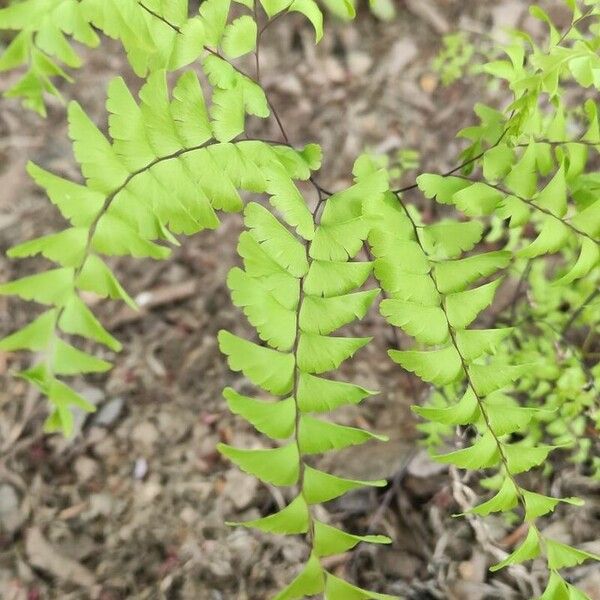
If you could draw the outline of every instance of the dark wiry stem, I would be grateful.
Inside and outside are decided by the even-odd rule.
[[[575,311],[567,322],[564,326],[561,335],[563,338],[566,336],[577,319],[586,308],[600,293],[600,288],[596,288],[595,290],[591,292],[588,296],[582,303]]]
[[[455,167],[441,174],[442,177],[448,177],[479,160],[490,150],[498,146],[506,136],[510,128],[507,126],[494,144],[489,148],[480,152],[475,156],[467,160]],[[418,184],[416,182],[410,185],[393,191],[396,195],[418,188]],[[514,110],[508,118],[509,124],[514,114]]]
[[[150,8],[146,6],[141,2],[138,1],[138,3],[143,10],[144,10],[162,22],[173,30],[180,34],[182,33],[181,28],[174,24],[169,21],[164,17]]]
[[[534,209],[547,215],[548,216],[553,218],[572,230],[576,234],[589,239],[598,245],[600,245],[600,240],[594,238],[590,235],[574,226],[568,221],[564,220],[553,213],[549,210],[543,207],[538,205],[532,200],[519,195],[504,188],[498,184],[494,184],[486,181],[484,184],[507,196],[513,196]],[[461,179],[474,183],[476,182],[470,178],[462,176],[456,176]]]

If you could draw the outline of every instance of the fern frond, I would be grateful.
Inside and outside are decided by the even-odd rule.
[[[0,71],[10,70],[25,65],[27,70],[24,76],[4,94],[10,97],[22,97],[26,106],[45,115],[44,92],[61,96],[51,80],[55,75],[71,81],[60,65],[73,68],[81,67],[81,60],[71,45],[69,37],[90,47],[96,47],[100,41],[94,28],[98,29],[107,36],[121,41],[136,75],[143,76],[160,69],[177,70],[196,60],[204,50],[205,24],[201,17],[188,18],[187,1],[174,4],[152,1],[124,0],[107,2],[98,0],[26,0],[0,10],[0,29],[15,30],[17,34],[0,59]]]
[[[325,413],[345,404],[356,404],[373,393],[355,385],[323,378],[316,375],[334,371],[370,339],[330,335],[337,329],[365,315],[380,290],[352,291],[363,285],[371,266],[352,261],[368,233],[369,226],[361,211],[364,193],[381,194],[386,185],[385,172],[378,172],[328,199],[320,219],[309,210],[293,184],[280,182],[267,188],[276,196],[271,203],[280,210],[279,218],[258,204],[249,204],[245,211],[246,232],[242,233],[239,247],[246,269],[233,269],[228,280],[235,304],[242,307],[266,346],[260,346],[223,331],[219,334],[220,349],[227,355],[231,369],[242,371],[257,386],[281,398],[272,403],[241,396],[228,388],[224,393],[231,409],[271,439],[284,440],[283,445],[274,449],[244,450],[221,446],[221,452],[245,471],[278,485],[296,485],[299,495],[281,512],[242,525],[282,534],[308,533],[311,546],[311,557],[301,574],[275,598],[297,598],[320,593],[333,600],[351,597],[372,598],[388,597],[361,590],[332,577],[322,565],[320,558],[350,550],[360,542],[390,543],[384,536],[360,536],[347,533],[316,520],[312,507],[358,487],[384,485],[382,481],[367,482],[341,478],[315,469],[307,464],[307,457],[385,437],[358,428],[345,426],[315,417],[310,413]],[[286,288],[275,297],[274,281],[279,282]],[[296,228],[301,237],[294,235],[289,228]]]
[[[39,254],[57,264],[57,268],[0,286],[0,294],[10,294],[51,306],[52,326],[48,334],[49,315],[44,318],[42,327],[36,322],[4,340],[7,348],[34,347],[46,353],[47,372],[38,386],[44,393],[55,374],[69,375],[107,367],[109,363],[78,360],[74,349],[67,352],[60,334],[77,335],[118,350],[121,346],[101,325],[85,305],[80,294],[84,291],[134,304],[105,263],[103,257],[114,256],[148,257],[159,260],[170,255],[169,243],[178,243],[173,234],[189,234],[219,226],[217,210],[236,211],[242,208],[241,190],[264,193],[269,187],[290,188],[293,179],[308,179],[320,156],[312,147],[301,152],[256,141],[219,141],[215,136],[218,120],[210,118],[211,109],[206,109],[197,76],[189,71],[180,77],[170,96],[164,70],[152,73],[140,91],[138,103],[119,77],[110,83],[107,102],[110,138],[105,137],[76,102],[69,105],[69,129],[76,157],[86,181],[85,185],[73,183],[30,163],[28,171],[72,226],[64,231],[20,244],[9,251],[9,256],[22,258]],[[269,236],[270,214],[256,204],[248,207],[248,218],[258,232],[256,252],[263,253],[265,235]],[[245,293],[241,282],[239,303],[245,303],[255,322],[264,325],[263,335],[276,335],[281,345],[286,346],[281,330],[269,333],[267,317]],[[283,315],[296,306],[283,306],[289,299],[281,289],[282,277],[266,281],[267,290],[273,290],[273,306],[279,306]],[[262,372],[263,361],[271,362],[257,351],[251,372]],[[304,249],[281,229],[297,246],[299,264],[306,265]],[[280,389],[283,369],[274,374],[272,385]],[[271,244],[265,244],[279,257],[280,250]],[[65,414],[66,399],[56,409]],[[48,421],[57,424],[56,411]],[[73,362],[66,373],[66,366],[72,357]],[[287,335],[293,335],[293,322]]]
[[[495,358],[494,354],[512,333],[512,329],[468,329],[480,313],[490,306],[501,282],[500,278],[481,285],[477,283],[481,278],[492,276],[511,262],[511,252],[497,251],[458,258],[458,248],[451,243],[452,252],[441,251],[426,229],[420,226],[399,195],[388,194],[385,198],[367,203],[372,228],[369,239],[375,262],[374,274],[390,298],[381,303],[381,312],[388,321],[416,339],[419,349],[388,352],[394,361],[433,385],[460,393],[461,400],[446,407],[415,407],[415,411],[424,418],[443,425],[474,425],[478,434],[468,447],[433,457],[438,461],[471,470],[498,468],[502,475],[500,490],[492,499],[475,508],[474,513],[483,515],[522,508],[525,520],[530,524],[530,535],[523,545],[494,568],[522,562],[542,554],[543,543],[550,569],[555,569],[558,562],[552,561],[546,539],[535,529],[534,520],[553,509],[560,499],[544,500],[519,485],[515,476],[542,464],[554,447],[548,445],[510,442],[509,434],[526,430],[534,415],[534,409],[518,407],[508,394],[516,381],[532,370],[531,364],[511,364]],[[472,189],[464,186],[457,193],[453,183],[442,177],[424,176],[419,183],[428,195],[446,194],[448,184],[453,197]],[[430,283],[426,293],[417,294],[400,283],[405,277],[427,279]],[[465,246],[470,249],[482,234],[482,228],[474,228]],[[452,226],[460,231],[461,223]],[[427,322],[419,322],[418,314]]]

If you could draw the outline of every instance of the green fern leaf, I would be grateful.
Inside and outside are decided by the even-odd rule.
[[[61,178],[45,170],[30,162],[27,166],[27,171],[37,184],[46,191],[50,199],[57,207],[65,218],[69,220],[74,227],[89,227],[102,208],[105,199],[102,193]]]
[[[370,342],[372,338],[357,338],[324,336],[312,333],[302,332],[298,343],[297,358],[299,368],[305,373],[318,374],[337,369],[341,363],[351,357],[361,348]]]
[[[229,63],[217,56],[211,54],[203,60],[204,70],[211,84],[214,88],[212,101],[211,114],[213,121],[212,126],[216,139],[223,142],[229,141],[244,131],[245,125],[245,112],[264,118],[270,114],[267,100],[263,90],[257,84],[234,69]]]
[[[496,393],[489,396],[486,401],[486,412],[492,428],[496,435],[500,436],[524,430],[532,420],[536,409],[516,406],[512,403],[510,398],[500,393]]]
[[[362,536],[349,534],[341,530],[321,522],[315,521],[315,529],[314,552],[316,556],[323,557],[341,554],[353,548],[358,544],[362,542],[378,544],[390,544],[392,541],[389,537],[380,535],[370,535]]]
[[[319,560],[315,555],[311,555],[306,565],[299,575],[283,590],[276,595],[272,600],[300,600],[306,596],[310,596],[318,594],[324,590],[325,582],[325,575]]]
[[[479,414],[479,407],[477,397],[469,386],[459,402],[452,406],[444,408],[412,406],[412,410],[419,415],[429,420],[448,425],[464,425],[475,422]]]
[[[344,261],[355,256],[361,248],[369,233],[369,224],[363,217],[362,199],[364,194],[369,193],[380,194],[386,191],[388,187],[387,178],[382,170],[370,175],[345,191],[335,194],[329,198],[325,206],[319,227],[317,227],[313,241],[310,248],[310,255],[313,259],[331,261]]]
[[[533,200],[535,204],[549,211],[558,218],[563,218],[567,211],[567,187],[564,164],[563,163],[552,179],[547,185]]]
[[[239,522],[229,522],[228,525],[233,525],[259,529],[264,532],[281,534],[285,535],[302,534],[308,532],[309,522],[309,510],[306,501],[302,496],[298,496],[287,506],[280,511],[266,517],[249,521]]]
[[[554,448],[546,445],[530,446],[521,444],[512,444],[505,447],[505,452],[510,472],[514,474],[518,474],[527,471],[543,463]]]
[[[99,44],[99,38],[89,23],[81,4],[73,0],[26,0],[0,9],[0,29],[11,29],[19,32],[8,46],[0,58],[0,71],[12,70],[26,64],[27,72],[3,94],[7,97],[21,97],[25,106],[35,110],[44,117],[46,113],[43,96],[46,91],[60,98],[60,93],[50,79],[56,75],[70,82],[71,78],[59,67],[59,62],[73,68],[81,67],[81,60],[65,36],[70,35],[77,41],[93,48]]]
[[[536,193],[537,185],[536,149],[534,144],[530,143],[520,159],[514,166],[506,178],[505,182],[510,191],[516,195],[525,198],[530,198]]]
[[[571,586],[555,571],[551,571],[547,586],[539,600],[554,600],[558,599],[571,600],[589,600],[589,597],[585,594],[581,593],[578,589]]]
[[[239,239],[238,250],[244,261],[244,266],[247,274],[255,278],[260,278],[261,283],[280,304],[292,311],[296,308],[299,296],[299,284],[298,280],[268,255],[260,243],[248,232],[242,232]]]
[[[338,296],[323,297],[307,295],[303,302],[299,317],[299,325],[303,332],[326,335],[357,319],[362,319],[379,293],[380,289],[375,289]]]
[[[554,253],[566,246],[571,233],[568,227],[559,220],[553,217],[548,217],[544,219],[542,227],[538,236],[531,244],[519,252],[519,256],[526,258],[534,258],[545,254]]]
[[[277,350],[288,351],[292,348],[296,334],[296,316],[295,307],[289,308],[283,305],[273,296],[268,287],[262,285],[260,281],[250,277],[242,269],[234,268],[229,272],[227,283],[232,292],[232,299],[234,304],[243,309],[249,321],[257,330],[261,339]]]
[[[406,302],[396,299],[384,299],[380,305],[381,314],[393,325],[400,327],[408,334],[414,337],[418,341],[428,344],[441,344],[448,338],[448,329],[446,315],[439,306],[425,306],[412,302]]]
[[[304,282],[304,289],[307,294],[313,296],[322,296],[327,298],[344,295],[363,284],[371,273],[373,266],[371,262],[344,262],[312,260]]]
[[[514,228],[522,226],[528,223],[531,218],[531,211],[526,203],[515,196],[506,196],[503,200],[498,208],[497,213],[501,218],[510,220],[510,227]]]
[[[481,311],[490,306],[497,290],[502,281],[502,277],[497,280],[473,289],[447,295],[445,301],[447,314],[450,325],[456,329],[464,329],[470,325],[477,317]]]
[[[422,231],[424,245],[431,255],[439,251],[443,253],[443,257],[449,259],[458,257],[464,252],[469,251],[480,241],[483,233],[483,224],[478,221],[471,221],[461,222],[449,220],[426,226]]]
[[[269,18],[271,18],[288,8],[292,2],[292,0],[259,0],[266,13]]]
[[[111,368],[111,363],[97,358],[72,346],[61,340],[57,339],[54,346],[52,360],[52,365],[53,373],[60,375],[74,375],[82,373],[100,373],[105,372]]]
[[[592,553],[575,548],[557,541],[545,538],[544,543],[548,561],[548,565],[550,569],[560,569],[568,567],[573,567],[583,563],[587,560],[591,560],[600,561],[600,556]]]
[[[250,423],[260,432],[273,439],[287,439],[292,435],[295,425],[295,407],[293,398],[289,398],[276,402],[267,402],[250,398],[239,394],[231,388],[225,388],[223,394],[232,413],[239,415]]]
[[[7,352],[18,350],[23,350],[40,351],[47,347],[49,342],[53,335],[56,321],[57,313],[56,308],[45,312],[23,328],[0,340],[0,350]]]
[[[375,236],[382,240],[382,248],[389,247],[389,243],[393,245],[395,237],[405,238],[409,239],[414,236],[414,230],[409,220],[399,204],[395,195],[391,193],[382,194],[376,192],[367,194],[363,203],[363,212],[372,224],[372,228],[369,241],[372,243],[371,236]],[[372,170],[368,173],[376,173],[378,169],[377,167]]]
[[[8,250],[7,255],[11,258],[21,258],[34,256],[40,254],[46,258],[64,267],[75,267],[79,265],[84,256],[87,240],[87,229],[80,227],[76,228],[69,228],[57,234],[52,234],[20,244]]]
[[[226,26],[222,43],[222,47],[226,55],[232,58],[237,58],[255,50],[257,39],[257,25],[253,18],[248,15],[243,15]]]
[[[419,244],[415,241],[398,239],[387,235],[381,235],[381,230],[377,230],[372,232],[369,238],[374,254],[379,257],[386,256],[394,256],[395,260],[393,264],[399,278],[403,273],[418,274],[422,275],[427,274],[431,271],[431,267]]]
[[[302,236],[305,240],[312,240],[314,236],[314,228],[312,216],[301,194],[291,179],[287,177],[283,168],[278,168],[275,167],[267,172],[268,185],[266,190],[270,197],[270,203],[281,212],[287,223],[295,228],[298,234]]]
[[[480,365],[474,364],[469,367],[470,376],[477,391],[480,395],[485,396],[497,390],[501,389],[515,381],[530,369],[532,365],[508,365],[495,363],[490,365]]]
[[[493,187],[480,182],[477,182],[462,189],[454,194],[452,201],[464,214],[473,217],[483,216],[492,214],[500,203],[503,198],[503,194]]]
[[[289,486],[297,482],[299,472],[298,467],[299,462],[298,449],[295,443],[283,447],[272,449],[249,450],[236,448],[220,443],[217,448],[221,454],[230,460],[245,472],[256,477],[265,482],[280,486]]]
[[[45,391],[54,409],[45,421],[44,430],[49,433],[61,430],[68,436],[72,435],[74,422],[73,415],[71,408],[76,407],[86,412],[91,413],[96,410],[95,406],[90,403],[65,384],[57,380],[52,380]]]
[[[477,469],[493,467],[500,461],[500,453],[494,436],[490,433],[486,432],[476,440],[472,446],[442,455],[435,455],[434,459],[439,462],[446,464],[452,464],[463,469]]]
[[[230,9],[231,0],[206,0],[200,4],[199,13],[205,26],[206,36],[206,41],[209,46],[215,47],[219,46],[225,30]]]
[[[503,328],[501,329],[488,329],[462,330],[454,332],[458,349],[466,361],[471,362],[481,357],[486,354],[495,354],[501,343],[513,333],[513,328]]]
[[[77,295],[73,295],[67,302],[58,322],[60,329],[66,333],[77,335],[96,341],[105,345],[118,353],[122,347],[121,343],[108,333],[89,309]]]
[[[378,259],[375,261],[374,272],[376,277],[384,290],[390,294],[393,298],[425,306],[439,306],[440,302],[440,295],[432,278],[428,275],[423,275],[407,273],[399,271],[391,264],[387,261]]]
[[[525,520],[532,521],[553,511],[559,503],[564,503],[577,506],[583,505],[584,503],[580,498],[554,498],[525,490],[523,492],[526,509]]]
[[[486,180],[492,181],[496,181],[500,180],[506,176],[510,170],[514,162],[514,151],[508,144],[498,144],[496,147],[492,148],[485,153],[483,159],[483,173]]]
[[[421,174],[417,179],[417,183],[420,189],[427,198],[431,199],[435,198],[439,202],[443,204],[448,204],[452,203],[454,195],[461,190],[469,186],[469,181],[458,177],[450,176],[446,177],[440,175],[430,174]]]
[[[74,270],[71,268],[59,268],[26,277],[0,285],[0,295],[16,295],[26,300],[33,300],[42,304],[60,306],[64,304],[72,293],[74,282]]]
[[[144,130],[148,145],[156,157],[172,154],[186,145],[180,137],[179,131],[171,113],[166,77],[166,73],[162,70],[150,75],[139,93],[140,103],[139,111],[144,125]],[[206,141],[205,137],[202,142]]]
[[[281,224],[277,219],[263,207],[256,203],[249,203],[244,212],[244,216],[253,236],[269,256],[295,277],[301,277],[308,271],[308,265],[304,249],[300,243]]]
[[[334,381],[301,372],[299,376],[297,394],[297,400],[301,411],[322,413],[329,412],[343,405],[357,404],[367,397],[376,393],[356,385],[343,382]]]
[[[397,597],[368,591],[354,586],[343,580],[328,573],[326,575],[325,596],[325,600],[398,600]]]
[[[351,446],[363,444],[367,441],[375,439],[381,441],[387,441],[388,437],[379,435],[357,428],[343,426],[311,417],[307,415],[303,415],[300,422],[298,439],[301,452],[307,454],[318,454],[327,452],[333,450],[339,450]]]
[[[172,92],[173,100],[171,106],[171,114],[179,136],[185,146],[190,147],[199,145],[210,139],[212,135],[212,130],[210,124],[203,94],[198,78],[193,72],[187,71],[179,78]]]
[[[572,218],[571,223],[576,229],[583,232],[594,239],[596,244],[600,244],[600,200],[596,200]]]
[[[167,258],[171,252],[169,248],[158,245],[143,238],[127,223],[111,213],[107,213],[99,219],[92,241],[92,246],[94,250],[107,256],[118,256],[149,257],[159,260]]]
[[[73,101],[69,105],[68,113],[69,127],[69,135],[73,142],[73,150],[76,158],[81,167],[84,176],[90,189],[104,193],[109,194],[122,183],[126,181],[129,174],[116,155],[109,142],[89,118],[78,103]]]
[[[135,302],[124,289],[118,281],[112,272],[101,259],[94,255],[90,255],[85,262],[75,284],[82,290],[95,293],[102,298],[110,297],[109,298],[122,300],[133,309],[137,311],[137,306]]]
[[[181,25],[179,34],[171,38],[172,42],[168,59],[164,61],[164,67],[171,71],[175,71],[193,63],[201,54],[204,49],[204,44],[207,32],[204,22],[199,18],[192,18],[187,20]],[[167,53],[163,51],[163,55],[166,57]]]
[[[461,375],[463,371],[462,363],[459,355],[453,346],[450,345],[442,349],[429,351],[404,351],[390,350],[388,353],[392,360],[407,370],[416,374],[423,379],[435,385],[447,385],[457,380]]]
[[[511,253],[506,251],[497,251],[472,256],[464,259],[442,262],[436,265],[435,270],[435,274],[438,286],[440,292],[444,294],[463,291],[469,285],[481,277],[486,277],[507,266],[511,259]]]
[[[388,483],[384,480],[364,481],[341,478],[306,466],[304,474],[304,493],[306,500],[309,504],[319,504],[336,498],[351,490],[366,487],[383,487]]]
[[[228,358],[228,364],[233,371],[242,371],[253,383],[274,394],[286,394],[292,390],[293,382],[294,359],[293,355],[262,347],[233,335],[226,331],[221,330],[218,335],[219,346],[221,350]]]
[[[310,21],[314,28],[315,32],[315,37],[317,44],[323,36],[323,15],[317,3],[313,0],[293,0],[288,9],[291,12],[298,12],[304,15]]]
[[[581,250],[578,259],[569,271],[562,277],[556,281],[556,285],[566,285],[589,274],[600,261],[600,246],[592,240],[588,238],[583,238],[581,245]]]
[[[481,516],[487,516],[496,512],[504,512],[514,509],[518,504],[518,500],[517,489],[513,481],[510,477],[504,477],[503,482],[499,490],[493,497],[471,509],[469,512]]]

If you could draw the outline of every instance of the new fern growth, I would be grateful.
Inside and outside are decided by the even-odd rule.
[[[382,599],[392,596],[363,590],[327,571],[323,558],[350,550],[362,542],[389,544],[385,536],[348,533],[323,520],[316,506],[363,486],[385,486],[385,481],[355,481],[318,470],[313,456],[384,437],[356,428],[338,425],[326,415],[341,406],[360,403],[374,392],[336,378],[335,371],[371,339],[342,336],[337,330],[363,317],[379,296],[382,316],[414,340],[413,348],[389,350],[398,366],[432,385],[431,402],[414,410],[424,419],[436,460],[490,475],[484,482],[495,494],[470,510],[476,516],[514,512],[526,525],[526,539],[492,570],[543,556],[550,574],[543,600],[578,600],[587,597],[560,572],[597,556],[558,541],[543,533],[541,520],[560,504],[580,505],[578,498],[556,498],[524,484],[520,475],[544,464],[555,447],[572,449],[574,460],[598,465],[593,443],[580,437],[588,426],[598,429],[598,364],[589,359],[598,319],[600,244],[600,185],[593,158],[600,146],[600,124],[592,91],[600,90],[600,8],[596,0],[565,2],[572,11],[572,25],[560,34],[544,11],[532,6],[532,14],[548,24],[548,38],[543,47],[524,34],[516,35],[504,50],[508,58],[487,63],[482,70],[505,82],[513,97],[504,111],[476,105],[479,123],[458,133],[469,142],[459,166],[444,174],[421,174],[412,185],[394,190],[383,161],[364,155],[355,162],[353,186],[332,195],[314,180],[322,160],[319,146],[293,147],[273,106],[259,83],[259,44],[266,27],[284,13],[301,13],[311,22],[317,41],[323,36],[323,16],[315,0],[238,0],[205,0],[191,17],[186,0],[23,0],[0,10],[0,28],[16,32],[0,60],[0,71],[24,68],[23,77],[5,94],[44,114],[45,93],[59,95],[55,77],[72,78],[64,69],[81,66],[71,41],[95,47],[103,34],[121,42],[134,72],[145,80],[136,99],[120,76],[109,83],[107,137],[75,102],[68,104],[69,132],[84,183],[71,182],[31,163],[27,170],[68,222],[66,230],[22,243],[8,251],[14,259],[42,255],[52,263],[50,270],[0,285],[0,292],[41,303],[46,310],[29,324],[0,341],[0,350],[35,352],[36,362],[19,375],[38,387],[50,402],[46,431],[72,431],[72,407],[94,410],[66,379],[71,376],[106,371],[121,345],[100,323],[85,302],[87,292],[136,305],[106,263],[111,255],[164,260],[183,236],[219,227],[219,212],[243,212],[244,228],[237,247],[244,268],[234,267],[227,277],[233,300],[257,332],[259,341],[246,340],[223,330],[218,341],[233,371],[240,371],[261,391],[249,398],[228,387],[223,393],[231,411],[248,421],[269,440],[261,450],[219,446],[222,455],[262,481],[291,489],[289,504],[278,513],[238,525],[284,535],[303,534],[310,549],[305,567],[275,599],[290,600],[322,594],[327,600]],[[515,296],[509,317],[482,321],[504,280],[514,276],[529,291],[530,303]],[[280,127],[282,143],[247,137],[247,118],[271,119]],[[441,204],[442,219],[426,223],[405,192],[418,189],[425,198]],[[455,426],[463,428],[463,447],[447,453],[438,451]],[[347,18],[354,16],[354,2],[325,0],[328,10]],[[310,182],[319,196],[314,211],[295,183]],[[246,74],[234,61],[254,52],[257,76]],[[583,101],[574,107],[566,102],[565,85],[579,85]],[[197,62],[204,77],[184,69],[170,90],[168,74]],[[106,346],[101,358],[78,347],[83,339]],[[568,338],[574,326],[589,331],[583,348]],[[373,262],[356,260],[365,246],[369,246]],[[246,200],[249,193],[268,197],[269,204]],[[376,2],[373,9],[388,14],[388,3]],[[365,284],[372,274],[382,289]]]

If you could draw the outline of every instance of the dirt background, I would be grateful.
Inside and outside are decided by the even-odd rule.
[[[221,327],[253,335],[240,313],[232,307],[224,282],[227,270],[237,262],[234,251],[240,218],[232,215],[218,231],[189,238],[167,263],[115,261],[115,268],[134,296],[144,292],[150,301],[141,318],[108,303],[95,308],[126,346],[109,375],[77,381],[75,386],[99,408],[93,416],[77,415],[77,434],[70,440],[42,434],[45,406],[31,389],[10,374],[27,365],[28,356],[0,356],[0,596],[3,600],[74,599],[123,599],[264,600],[290,580],[306,557],[306,545],[298,538],[281,539],[223,525],[225,520],[242,520],[267,514],[286,502],[282,492],[244,475],[219,458],[214,449],[218,440],[251,447],[259,442],[250,427],[228,414],[220,392],[225,385],[250,391],[244,379],[228,370],[214,338]],[[472,105],[479,100],[501,104],[506,95],[471,77],[445,88],[430,67],[444,33],[460,28],[472,31],[483,47],[490,36],[500,39],[504,28],[519,25],[540,36],[540,26],[527,15],[528,1],[407,0],[398,4],[398,17],[391,23],[380,23],[363,9],[354,25],[329,22],[325,40],[315,49],[312,30],[300,18],[280,19],[262,39],[262,78],[294,144],[318,140],[326,155],[320,183],[334,189],[349,183],[353,159],[365,148],[392,154],[402,148],[419,149],[427,169],[442,171],[454,165],[460,146],[453,138],[457,129],[472,122]],[[391,548],[368,547],[330,561],[333,571],[376,590],[415,599],[524,599],[539,591],[543,572],[538,566],[492,575],[485,569],[523,537],[523,529],[497,518],[480,522],[451,517],[472,499],[459,476],[430,462],[419,446],[410,404],[422,401],[429,391],[400,372],[384,355],[392,336],[374,312],[365,319],[360,330],[377,339],[342,371],[344,378],[382,392],[361,407],[341,412],[343,423],[365,425],[389,434],[392,441],[326,458],[328,468],[358,477],[382,476],[392,480],[388,489],[354,492],[322,509],[322,518],[360,532],[377,530],[395,539]],[[39,260],[11,262],[2,253],[14,243],[61,228],[61,218],[23,173],[28,159],[63,175],[79,179],[67,138],[64,106],[52,99],[46,121],[22,110],[13,101],[0,101],[0,282],[39,270]],[[572,465],[564,464],[551,481],[554,494],[581,494],[590,500],[584,510],[558,512],[544,524],[561,540],[587,543],[588,549],[599,552],[599,492]],[[102,52],[83,52],[87,60],[74,86],[62,86],[66,97],[76,98],[99,123],[105,124],[104,97],[108,79],[120,72],[136,85],[116,44],[104,43]],[[0,335],[28,322],[36,308],[0,297]],[[596,600],[600,600],[600,568],[576,568],[572,577]],[[278,134],[274,124],[252,123],[253,133],[274,140]],[[557,24],[566,23],[567,14],[559,6],[550,5]],[[13,76],[1,75],[0,87],[7,87]]]

